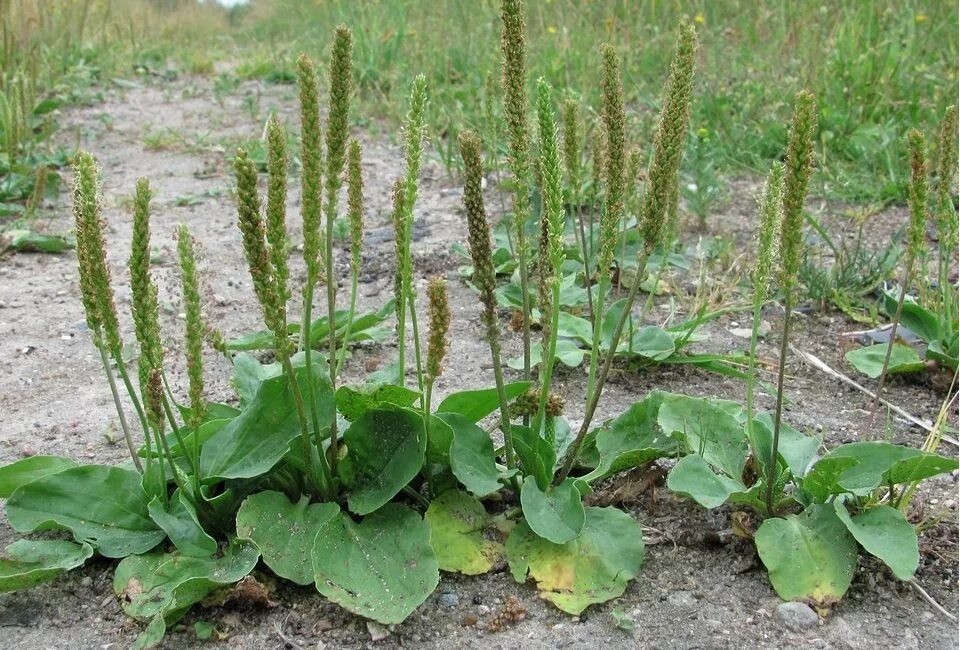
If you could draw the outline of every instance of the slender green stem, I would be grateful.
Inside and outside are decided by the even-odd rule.
[[[100,353],[102,363],[116,408],[122,433],[133,463],[139,473],[143,474],[143,467],[139,459],[122,406],[114,377],[109,365],[109,360],[106,353],[105,346],[101,343],[97,343],[97,347]],[[149,434],[147,434],[147,445],[148,454],[150,451]]]
[[[318,484],[316,470],[314,466],[307,420],[302,396],[295,372],[288,356],[283,354],[280,360],[284,371],[288,378],[294,400],[296,413],[300,424],[302,445],[306,456],[305,460],[311,480],[316,484]],[[327,499],[332,498],[333,480],[331,470],[328,466],[322,446],[318,446],[317,449],[320,461],[323,485],[319,486]],[[313,382],[312,367],[307,366],[308,386]]]
[[[892,350],[895,344],[908,284],[914,262],[914,255],[910,254],[907,259],[896,310],[893,319],[889,337],[889,342],[887,346],[879,380],[872,407],[869,428],[873,427],[879,407],[882,393],[885,383]]]
[[[594,390],[589,396],[586,407],[583,421],[575,439],[569,449],[565,463],[555,479],[555,484],[563,481],[569,474],[577,460],[600,399],[601,394],[612,365],[625,325],[629,318],[639,289],[640,282],[634,282],[631,286],[615,327],[610,347],[605,357],[604,363],[597,378]],[[638,254],[637,267],[638,276],[643,273],[650,252],[647,247],[643,247]]]
[[[323,455],[322,435],[319,424],[319,415],[316,408],[315,390],[312,379],[313,366],[312,361],[312,317],[313,289],[316,278],[311,276],[309,269],[304,295],[304,311],[299,343],[304,355],[305,364],[311,380],[307,385],[307,397],[310,416],[314,434],[314,444],[319,454]],[[328,322],[328,328],[332,328],[333,324]]]
[[[767,461],[759,458],[757,449],[754,443],[753,429],[754,413],[754,399],[756,376],[756,353],[759,336],[761,313],[763,302],[762,296],[757,289],[755,296],[750,344],[746,386],[746,398],[747,436],[754,458],[761,463]]]
[[[666,261],[666,248],[663,251],[664,254],[658,269],[649,293],[640,313],[640,322],[643,323],[647,314],[651,308],[667,264]],[[637,277],[635,281],[640,282],[641,278]]]
[[[427,453],[427,458],[424,463],[424,471],[427,480],[429,497],[432,499],[435,495],[434,477],[429,459],[429,451],[431,447],[431,434],[430,430],[431,408],[431,403],[433,384],[433,380],[431,377],[427,382],[425,388],[423,404],[423,413],[424,425]]]
[[[560,283],[558,276],[552,283],[552,307],[550,331],[548,346],[548,350],[544,350],[542,361],[540,383],[540,393],[539,404],[536,417],[534,421],[534,431],[539,434],[545,420],[547,402],[550,394],[557,345],[559,321]]]
[[[523,381],[531,381],[531,327],[530,318],[531,312],[529,290],[529,273],[527,267],[526,243],[521,239],[521,232],[525,227],[525,223],[521,222],[517,229],[518,235],[518,258],[521,295],[522,317],[523,357],[524,362],[523,371]],[[514,218],[521,219],[519,215]]]
[[[200,487],[201,483],[200,478],[199,457],[195,458],[189,451],[181,434],[180,429],[175,419],[174,413],[169,400],[164,395],[163,404],[164,412],[170,424],[173,433],[184,455],[188,460],[193,477],[193,487],[195,500],[199,501],[200,497]],[[165,443],[164,448],[169,455],[169,449]]]
[[[590,268],[591,253],[589,249],[584,223],[582,207],[580,204],[579,191],[573,194],[575,205],[577,226],[578,226],[580,243],[584,269],[584,282],[587,294],[588,310],[592,321],[594,317],[594,306],[592,294],[592,274]]]
[[[605,302],[610,283],[610,279],[602,273],[597,288],[596,299],[592,313],[593,317],[593,327],[587,387],[585,398],[587,403],[591,400],[596,384],[596,375],[598,367]]]
[[[419,333],[417,316],[415,306],[415,298],[411,288],[407,298],[410,310],[411,332],[413,339],[415,360],[418,384],[419,389],[422,395],[424,388],[424,384]]]
[[[342,371],[345,359],[347,348],[349,344],[353,322],[355,315],[358,290],[358,280],[356,272],[351,274],[351,282],[350,305],[342,343],[339,353],[336,365],[336,374],[339,375]]]
[[[134,388],[123,362],[121,355],[117,350],[112,353],[113,359],[119,374],[140,421],[146,437],[149,428],[146,414]]]
[[[791,319],[793,307],[793,299],[792,292],[787,288],[784,302],[785,312],[785,317],[781,343],[777,384],[777,397],[774,418],[774,426],[770,460],[767,467],[766,503],[768,516],[774,516],[776,512],[774,500],[774,487],[778,466],[778,450],[783,408],[785,373],[787,354],[789,350],[789,336]]]

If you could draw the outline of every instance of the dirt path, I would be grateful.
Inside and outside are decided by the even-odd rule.
[[[167,640],[169,648],[201,647],[191,631],[193,621],[213,620],[227,639],[203,647],[258,648],[356,648],[374,645],[425,648],[559,648],[637,647],[652,648],[834,647],[843,648],[957,648],[957,628],[873,560],[862,560],[851,590],[829,619],[806,631],[789,631],[775,614],[779,602],[750,546],[737,543],[713,546],[692,540],[691,533],[729,528],[729,511],[706,512],[662,490],[629,504],[651,539],[643,572],[619,601],[589,609],[581,618],[569,618],[539,600],[532,586],[516,584],[506,572],[468,579],[444,575],[439,589],[405,622],[376,644],[365,621],[348,615],[312,590],[280,586],[272,609],[197,608]],[[105,104],[67,112],[61,137],[94,152],[104,168],[105,216],[109,223],[109,263],[115,279],[125,286],[131,219],[128,200],[137,177],[149,176],[155,189],[153,229],[169,373],[176,386],[185,384],[173,233],[174,224],[186,222],[201,245],[209,318],[229,336],[261,327],[236,225],[228,158],[237,142],[258,136],[263,125],[244,109],[260,91],[249,83],[218,105],[206,80],[191,79],[161,86],[115,91]],[[17,255],[0,258],[0,463],[32,454],[50,453],[103,463],[123,460],[112,403],[87,334],[79,300],[74,255]],[[112,563],[99,560],[60,580],[26,592],[0,595],[0,648],[118,648],[128,646],[140,628],[125,618],[112,594]],[[419,284],[435,273],[448,276],[453,304],[450,367],[438,383],[437,394],[493,383],[473,292],[458,278],[452,244],[464,240],[459,187],[437,164],[427,164],[416,209],[414,254]],[[367,233],[360,307],[378,309],[392,293],[393,239],[389,220],[390,186],[403,167],[401,150],[382,139],[371,140],[355,129],[364,146]],[[866,399],[798,363],[791,365],[789,421],[796,426],[824,432],[829,445],[856,439],[864,432]],[[944,521],[920,542],[925,551],[916,580],[952,612],[957,604],[957,477],[931,482],[922,499],[926,514],[944,513]],[[613,416],[654,388],[742,400],[743,383],[681,366],[618,374],[606,390],[599,418]],[[840,369],[844,367],[835,335],[857,327],[840,318],[810,316],[796,343]],[[928,386],[897,383],[891,389],[898,403],[920,417],[933,418],[940,401]],[[743,241],[751,232],[753,196],[743,196],[714,222]],[[292,87],[262,87],[260,117],[275,109],[295,130],[297,121]],[[393,359],[395,346],[372,346],[357,351],[345,370],[348,382]],[[738,320],[734,315],[711,325],[701,351],[743,350],[746,341],[729,333]],[[577,421],[585,380],[581,369],[560,373],[559,389],[567,396],[571,420]],[[229,400],[229,362],[209,355],[207,375],[211,398]],[[493,634],[486,628],[510,595],[528,610],[525,620]],[[66,193],[49,212],[48,230],[65,232],[73,225]],[[896,441],[919,445],[924,433],[892,420],[889,435]],[[118,302],[129,343],[129,290],[120,288]],[[637,624],[631,633],[615,627],[611,611],[621,611]],[[0,517],[0,544],[8,544],[16,535]],[[517,337],[510,333],[505,354],[514,357],[519,350]],[[299,189],[292,187],[290,213],[297,216]],[[783,316],[772,309],[767,317],[777,332]],[[762,344],[761,354],[775,357],[773,345]],[[153,144],[168,144],[166,149],[146,149],[145,138]],[[294,283],[302,279],[302,267],[294,264]]]

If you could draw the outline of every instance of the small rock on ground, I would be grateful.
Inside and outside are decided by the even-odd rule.
[[[819,622],[819,616],[807,604],[800,602],[787,602],[779,605],[776,611],[778,619],[787,627],[792,630],[805,630],[816,626]]]

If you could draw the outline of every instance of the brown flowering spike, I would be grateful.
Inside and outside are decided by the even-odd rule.
[[[141,391],[146,392],[149,370],[163,366],[163,352],[159,328],[159,316],[157,288],[150,275],[150,206],[151,192],[148,180],[141,178],[137,182],[134,200],[134,217],[129,265],[131,278],[131,304],[136,336],[140,349],[140,358],[138,364],[138,375]]]
[[[407,232],[404,211],[405,202],[404,197],[404,190],[405,186],[404,179],[399,178],[394,181],[392,196],[392,218],[394,229],[396,266],[394,276],[394,297],[397,314],[398,328],[403,321],[402,314],[405,307],[405,298],[403,290],[404,266],[403,261],[405,257],[407,248],[405,241]]]
[[[780,232],[782,221],[783,164],[775,163],[772,167],[758,201],[760,224],[757,247],[757,259],[752,279],[757,298],[761,303],[765,300],[778,259]]]
[[[783,224],[781,236],[782,280],[784,291],[791,293],[796,282],[802,254],[803,206],[813,165],[813,136],[817,127],[817,110],[815,96],[810,92],[805,90],[796,94],[794,114],[790,132],[784,170],[783,207]]]
[[[282,306],[278,300],[269,249],[267,245],[265,229],[260,212],[260,200],[257,190],[257,171],[245,150],[239,149],[234,163],[236,176],[238,211],[238,224],[241,231],[245,253],[255,293],[260,303],[265,323],[277,338],[278,347],[285,347],[286,335],[283,325]]]
[[[307,267],[308,281],[305,291],[312,291],[312,283],[320,279],[322,268],[321,260],[323,235],[321,226],[322,178],[322,149],[318,83],[314,62],[305,55],[301,55],[298,60],[297,67],[301,121],[301,207],[303,227],[303,257]]]
[[[908,232],[908,254],[916,259],[922,255],[925,241],[925,228],[928,196],[926,150],[925,136],[917,129],[912,129],[907,135],[910,156],[911,174],[911,179],[908,190],[908,201],[910,208],[910,218]]]
[[[185,348],[191,409],[189,425],[196,430],[203,421],[206,405],[203,397],[204,389],[202,343],[204,335],[199,284],[194,243],[186,225],[181,224],[177,230],[177,242],[185,317]]]
[[[495,272],[491,254],[490,229],[486,215],[482,192],[483,169],[480,154],[480,140],[471,132],[462,132],[459,137],[460,148],[465,168],[464,203],[467,218],[469,248],[474,267],[473,283],[480,292],[480,299],[484,309],[484,319],[487,324],[495,323]]]
[[[149,373],[145,399],[148,418],[151,424],[155,430],[162,433],[164,426],[164,398],[165,400],[163,381],[162,370],[158,368],[152,368]]]
[[[75,176],[74,203],[77,236],[78,260],[80,271],[80,283],[88,324],[96,337],[102,337],[115,360],[120,359],[122,347],[118,318],[111,283],[111,275],[107,262],[100,203],[100,170],[92,155],[86,152],[78,152],[74,165]]]
[[[268,177],[268,186],[266,216],[266,237],[269,245],[279,303],[285,304],[289,298],[288,279],[288,248],[286,230],[287,168],[288,160],[286,149],[286,134],[283,126],[275,116],[271,116],[267,121]]]
[[[426,369],[428,380],[431,381],[440,375],[442,371],[442,364],[447,352],[448,344],[448,332],[451,318],[446,283],[441,277],[431,279],[427,289],[429,325],[428,345]]]
[[[604,127],[604,141],[606,152],[605,182],[606,186],[606,205],[601,215],[598,263],[601,274],[610,274],[620,223],[624,212],[626,160],[626,119],[620,60],[613,46],[606,44],[601,49],[603,59],[601,87],[602,95],[602,115]]]
[[[348,219],[351,237],[350,241],[351,261],[351,267],[353,275],[359,275],[363,240],[363,214],[364,206],[362,168],[362,151],[359,142],[352,140],[348,150]]]
[[[660,243],[667,229],[665,214],[674,198],[677,177],[688,125],[690,100],[692,95],[697,39],[693,26],[684,21],[679,25],[677,45],[671,68],[647,177],[647,185],[640,211],[640,225],[646,247],[651,250]]]

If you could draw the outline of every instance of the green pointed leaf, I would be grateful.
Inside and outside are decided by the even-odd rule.
[[[941,327],[940,320],[936,314],[909,300],[905,300],[902,306],[900,316],[900,323],[929,344],[941,337]],[[886,312],[891,316],[896,313],[899,300],[899,295],[889,292],[884,292],[884,300]]]
[[[10,559],[0,558],[0,593],[14,591],[31,587],[54,579],[65,572],[83,565],[93,554],[93,548],[86,543],[78,544],[63,540],[19,540],[6,547],[5,553]]]
[[[325,596],[353,613],[387,624],[400,623],[433,592],[439,582],[439,568],[437,558],[430,544],[430,526],[415,512],[397,504],[389,504],[356,523],[345,513],[340,513],[319,530],[313,551],[313,563],[317,589]]]
[[[502,559],[504,552],[503,544],[485,537],[483,532],[491,526],[491,518],[478,499],[458,490],[449,490],[432,501],[425,514],[425,519],[430,527],[431,544],[436,554],[440,570],[475,575],[486,573]]]
[[[534,477],[527,475],[522,486],[520,499],[525,520],[532,530],[538,535],[556,544],[563,544],[576,538],[584,527],[585,512],[580,493],[573,479],[567,479],[558,485],[551,488],[545,493],[540,490]]]
[[[846,360],[860,372],[874,379],[878,379],[882,371],[888,345],[887,343],[881,343],[848,351],[845,356]],[[919,355],[913,348],[901,343],[895,343],[891,352],[887,370],[888,374],[919,372],[924,371],[924,364]]]
[[[726,502],[731,495],[738,493],[747,492],[747,488],[741,482],[722,475],[718,475],[698,454],[692,454],[680,459],[668,475],[667,486],[672,491],[686,495],[705,508],[715,508]]]
[[[134,647],[145,648],[154,646],[163,638],[167,624],[176,621],[193,605],[218,588],[239,581],[253,570],[259,558],[259,549],[249,540],[233,539],[222,556],[203,558],[175,553],[153,552],[141,555],[131,555],[120,562],[116,568],[113,586],[124,610],[128,615],[141,620],[149,620],[150,624],[138,639]]]
[[[282,372],[278,364],[262,365],[252,356],[244,352],[240,352],[233,357],[234,370],[232,382],[238,394],[242,407],[251,402],[255,397],[261,383],[267,379],[279,376]]]
[[[254,398],[239,415],[216,433],[204,444],[201,455],[201,469],[205,479],[253,478],[268,472],[287,453],[291,441],[300,434],[301,430],[293,395],[287,377],[283,375],[261,381]],[[335,412],[332,390],[320,364],[314,364],[313,373],[315,403],[321,430],[329,427]],[[310,408],[306,402],[308,374],[305,367],[294,369],[306,408]]]
[[[631,338],[622,340],[618,347],[619,351],[628,352],[634,355],[657,361],[665,360],[675,353],[676,349],[674,337],[660,327],[649,325],[637,328]]]
[[[29,532],[58,529],[70,529],[76,541],[89,543],[106,557],[117,558],[150,550],[164,539],[165,533],[149,518],[147,497],[141,486],[141,476],[137,472],[104,465],[88,465],[75,467],[38,479],[18,488],[7,501],[6,512],[10,525],[19,532]]]
[[[496,465],[493,441],[486,432],[465,416],[454,413],[440,413],[436,416],[449,426],[453,434],[453,440],[450,447],[449,460],[452,472],[468,491],[479,497],[484,497],[500,489],[500,472]]]
[[[519,425],[512,425],[514,449],[522,467],[524,474],[534,477],[541,489],[547,489],[553,479],[553,469],[556,463],[556,452],[552,444],[530,428]]]
[[[349,427],[342,435],[348,451],[344,461],[345,471],[351,478],[350,493],[347,501],[352,512],[363,515],[371,513],[385,504],[416,476],[423,465],[425,458],[426,441],[422,416],[416,412],[398,407],[371,409]]]
[[[664,433],[681,435],[691,453],[698,453],[712,466],[731,477],[738,477],[742,475],[749,449],[745,433],[737,418],[722,404],[715,403],[709,400],[673,394],[666,394],[657,415],[657,420]]]
[[[56,456],[31,456],[0,467],[0,498],[8,498],[17,488],[40,478],[61,472],[66,469],[77,466],[76,462],[68,458]]]
[[[808,600],[821,605],[834,603],[840,600],[849,587],[857,564],[857,543],[830,505],[814,505],[798,515],[789,515],[785,518],[772,518],[765,520],[755,534],[755,543],[762,562],[767,568],[772,585],[783,600]]]
[[[477,422],[499,408],[500,404],[496,388],[460,391],[451,394],[441,401],[436,409],[436,413],[457,413],[465,417],[473,422]],[[527,390],[531,382],[514,382],[504,385],[504,391],[508,400],[514,399]]]
[[[575,316],[565,311],[559,311],[558,332],[559,337],[564,337],[574,339],[583,345],[588,346],[592,345],[592,325],[589,320]]]
[[[600,462],[594,471],[583,478],[590,482],[624,470],[633,468],[655,459],[677,455],[679,449],[676,439],[662,431],[657,423],[657,416],[665,394],[655,390],[643,400],[634,403],[618,417],[605,423],[596,433],[596,449],[600,456]]]
[[[822,436],[808,436],[782,421],[778,446],[779,454],[784,460],[795,478],[802,478],[809,470],[823,441]],[[767,443],[763,445],[769,449],[772,444],[773,419],[770,413],[761,413],[754,418],[755,428],[754,435],[760,437]],[[760,460],[765,468],[765,461]]]
[[[412,406],[420,396],[420,393],[402,386],[386,383],[381,384],[367,384],[355,389],[347,386],[342,386],[336,390],[336,402],[338,411],[348,421],[352,422],[360,418],[364,413],[372,408],[388,405],[395,405],[403,407]]]
[[[605,602],[622,595],[628,582],[638,574],[644,558],[644,548],[641,528],[628,514],[614,508],[587,507],[585,511],[585,522],[579,537],[565,544],[555,544],[535,534],[525,522],[519,523],[508,538],[506,545],[507,558],[514,578],[517,582],[523,582],[529,577],[536,581],[541,597],[551,602],[564,612],[577,615],[592,604]]]
[[[208,557],[217,552],[217,542],[205,532],[199,522],[195,509],[185,498],[182,492],[177,490],[169,505],[165,505],[160,498],[154,497],[148,505],[148,512],[155,523],[166,532],[172,543],[184,554],[202,557]]]
[[[900,580],[908,580],[914,575],[919,563],[919,555],[917,535],[913,527],[897,509],[884,505],[873,507],[860,514],[851,517],[846,508],[839,500],[834,500],[834,507],[837,515],[860,545],[869,553],[882,560]]]
[[[247,497],[237,513],[237,536],[253,541],[260,550],[265,564],[278,576],[300,585],[314,584],[314,574],[312,558],[313,546],[318,530],[341,511],[336,503],[310,503],[306,495],[297,503],[291,503],[283,493],[266,490]]]
[[[815,481],[824,485],[823,473],[829,469],[832,474],[833,462],[839,459],[848,459],[854,463],[835,475],[835,485],[827,486],[833,494],[849,492],[863,497],[881,485],[896,484],[917,481],[954,470],[958,467],[957,460],[881,441],[870,441],[844,444],[831,451],[815,464],[810,474],[816,473]],[[825,462],[826,468],[820,469]]]

